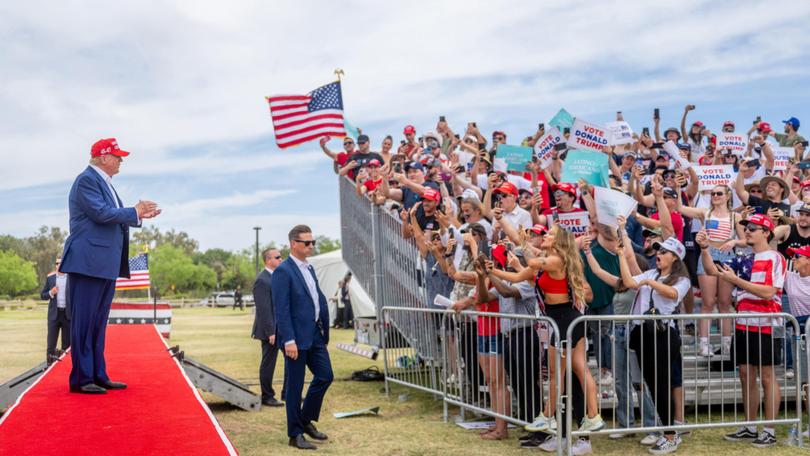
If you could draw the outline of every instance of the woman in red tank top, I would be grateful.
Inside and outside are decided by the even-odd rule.
[[[586,302],[592,300],[592,292],[584,277],[584,269],[576,244],[574,236],[555,224],[543,240],[540,246],[543,256],[527,260],[529,267],[517,273],[494,270],[493,275],[511,282],[534,281],[541,292],[546,315],[556,322],[561,335],[554,335],[554,341],[567,336],[568,327],[578,317],[582,315]],[[596,431],[604,428],[605,424],[598,412],[598,400],[596,384],[587,366],[587,357],[585,348],[584,325],[580,324],[575,327],[573,332],[572,369],[579,380],[586,397],[586,415],[579,430],[584,431]],[[556,398],[560,393],[557,389],[555,363],[549,363],[550,399],[546,402],[544,411],[526,429],[531,432],[556,431]],[[549,359],[556,358],[556,347],[549,345]],[[561,369],[565,369],[565,354],[562,353]]]

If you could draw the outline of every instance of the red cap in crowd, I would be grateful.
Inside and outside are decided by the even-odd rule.
[[[806,245],[798,248],[788,248],[787,251],[788,255],[793,256],[797,256],[797,255],[806,257],[810,257],[810,246]]]
[[[553,185],[552,188],[553,191],[560,190],[564,192],[568,193],[574,196],[576,196],[576,188],[573,184],[569,183],[563,183],[558,183]]]
[[[429,200],[437,202],[440,202],[441,198],[441,194],[436,190],[431,188],[427,188],[423,193],[422,195],[422,199]]]
[[[693,126],[697,126],[702,127],[704,126],[704,123],[701,121],[695,121],[693,124]]]
[[[119,157],[127,157],[130,153],[120,149],[115,138],[105,138],[107,139],[102,139],[93,144],[91,151],[91,157],[98,157],[110,154]]]
[[[546,226],[544,225],[538,224],[534,224],[529,230],[538,235],[542,235],[546,233],[548,230]]]
[[[507,135],[502,131],[494,131],[492,134],[492,136],[493,138],[498,135],[503,136],[504,140],[506,139]]]
[[[810,180],[804,180],[806,181],[801,182],[801,188],[804,189],[806,187],[810,186]]]
[[[762,214],[754,214],[746,220],[740,221],[739,223],[745,226],[749,224],[752,224],[764,227],[770,231],[773,231],[775,227],[774,223],[770,217],[766,215]]]
[[[767,122],[760,122],[758,127],[758,131],[762,133],[767,133],[771,131],[772,131],[770,124]]]
[[[510,182],[503,182],[499,187],[494,190],[494,193],[505,193],[514,195],[516,197],[520,194],[516,186]]]
[[[414,126],[410,125],[406,125],[404,128],[403,134],[407,135],[410,134],[415,134],[416,132],[416,130]]]
[[[734,122],[729,120],[730,121],[726,121],[723,123],[723,127],[729,126],[734,127],[735,127],[735,123]]]
[[[376,159],[372,159],[368,164],[367,166],[372,167],[379,167],[381,166],[380,161]]]
[[[494,247],[491,251],[492,257],[501,267],[505,267],[507,260],[506,250],[505,246],[499,244]]]

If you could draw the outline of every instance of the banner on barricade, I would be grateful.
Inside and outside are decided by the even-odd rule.
[[[531,147],[517,146],[503,144],[499,144],[497,148],[497,158],[505,161],[508,171],[525,171],[527,165],[532,159],[533,150]]]
[[[717,134],[716,143],[716,150],[730,150],[743,153],[747,151],[748,141],[747,136],[743,134],[729,133],[722,132]]]
[[[629,125],[626,121],[613,121],[605,124],[605,128],[610,133],[609,138],[609,145],[620,145],[631,144],[635,141],[633,137],[633,132]]]
[[[575,235],[575,237],[580,237],[588,234],[590,225],[589,212],[585,211],[580,212],[558,213],[557,216],[557,223],[564,229]]]
[[[773,171],[783,171],[787,170],[790,161],[795,155],[795,150],[791,147],[774,147],[774,156]]]
[[[552,155],[557,144],[563,141],[563,136],[560,131],[560,130],[555,127],[551,127],[547,132],[536,141],[534,148],[534,154],[543,170],[551,164],[552,159]]]
[[[555,116],[548,122],[551,126],[556,128],[562,132],[565,128],[572,128],[574,122],[574,118],[562,107]]]
[[[609,168],[607,155],[601,152],[586,150],[570,150],[567,154],[561,178],[561,182],[577,183],[580,179],[584,179],[587,183],[598,186],[609,187],[608,180]]]
[[[610,134],[604,127],[576,118],[571,129],[571,133],[567,141],[567,145],[572,149],[580,149],[601,151],[603,147],[608,146]]]
[[[614,228],[618,228],[617,216],[622,216],[626,218],[635,210],[638,204],[636,200],[622,192],[606,188],[598,187],[594,187],[594,198],[596,207],[597,221],[603,224]]]
[[[734,172],[733,165],[709,165],[705,166],[695,166],[695,171],[698,177],[698,191],[705,191],[710,190],[718,185],[725,185],[731,187],[733,181],[736,177],[736,173]]]

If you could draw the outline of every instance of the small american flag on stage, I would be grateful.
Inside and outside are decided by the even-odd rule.
[[[343,117],[343,102],[340,82],[334,82],[318,88],[306,95],[283,95],[267,97],[270,108],[278,148],[285,148],[293,146],[325,136],[336,136],[341,137],[346,135]]]
[[[141,254],[129,259],[130,277],[129,279],[123,278],[118,278],[116,281],[115,290],[121,290],[148,289],[150,286],[150,276],[148,268],[148,254]]]

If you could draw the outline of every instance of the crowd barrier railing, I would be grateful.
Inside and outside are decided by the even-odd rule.
[[[583,347],[572,347],[574,337],[583,333],[593,337],[595,365],[589,366],[596,388],[598,414],[606,407],[614,408],[613,418],[599,431],[582,431],[572,428],[575,418],[590,415],[591,410],[573,408],[574,395],[566,394],[566,409],[575,411],[567,416],[567,450],[570,454],[573,439],[587,435],[663,432],[680,432],[698,429],[766,425],[788,425],[794,427],[797,443],[801,447],[802,395],[800,387],[803,373],[797,368],[794,379],[788,379],[782,366],[787,353],[785,324],[791,327],[794,335],[799,335],[799,325],[795,317],[786,313],[754,314],[730,314],[648,315],[587,315],[576,318],[568,328],[565,343],[565,370],[570,374],[576,353],[572,358],[572,350],[584,351],[587,342],[582,340]],[[706,359],[697,355],[697,342],[681,347],[680,326],[684,321],[717,320],[721,329],[729,324],[733,335],[736,324],[750,329],[744,340],[733,336],[731,349]],[[771,407],[772,413],[767,413],[766,395],[759,392],[766,387],[778,386],[782,398]],[[686,422],[685,399],[707,411],[709,416],[699,422],[698,407],[694,407],[691,424]],[[745,407],[739,405],[745,394],[754,395],[761,399],[756,409],[746,414]],[[797,361],[801,339],[797,336],[791,347]],[[565,391],[572,391],[572,384],[578,377],[567,374]],[[661,327],[645,331],[642,323],[650,321]],[[614,383],[603,382],[603,372],[610,370]],[[743,392],[741,377],[750,379],[748,393]],[[760,325],[772,329],[771,337],[758,331]],[[583,388],[584,404],[589,404],[588,388]],[[788,398],[795,400],[795,415],[788,405]],[[639,412],[633,423],[629,420],[637,406]],[[635,378],[633,363],[637,363],[640,378]],[[750,366],[741,372],[739,365]],[[603,357],[605,348],[612,353]],[[780,408],[786,416],[780,419]],[[616,394],[605,394],[612,389]]]

